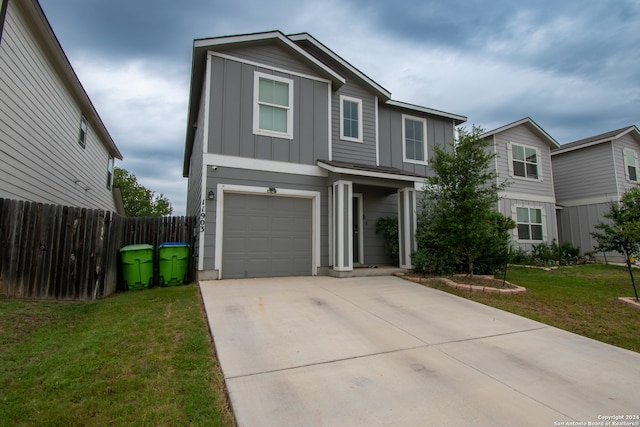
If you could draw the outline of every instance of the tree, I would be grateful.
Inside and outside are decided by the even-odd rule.
[[[489,263],[492,253],[496,256],[502,252],[506,256],[508,245],[508,230],[515,225],[512,220],[496,212],[495,207],[499,199],[499,192],[508,186],[506,182],[498,183],[496,171],[490,166],[495,154],[489,151],[490,142],[480,137],[482,129],[474,125],[470,133],[464,128],[459,130],[458,144],[450,143],[450,151],[436,146],[434,157],[429,161],[435,174],[428,178],[423,203],[423,210],[417,235],[418,241],[427,250],[418,256],[441,257],[438,261],[443,268],[454,263],[463,264],[467,273],[473,275],[476,262],[482,258],[484,263]]]
[[[610,211],[603,216],[611,221],[609,223],[601,222],[595,226],[596,232],[591,233],[592,237],[599,243],[596,249],[604,252],[611,251],[615,251],[625,256],[627,265],[636,299],[638,301],[638,295],[631,267],[630,260],[632,256],[637,256],[640,252],[640,187],[634,186],[627,190],[623,195],[619,203],[613,203],[610,207]]]
[[[120,187],[126,216],[132,217],[159,216],[170,215],[173,210],[170,202],[162,193],[158,196],[151,190],[138,183],[136,176],[121,168],[114,167],[114,175],[113,184]]]

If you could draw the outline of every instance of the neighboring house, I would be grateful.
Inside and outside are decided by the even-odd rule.
[[[498,211],[514,220],[518,226],[512,231],[512,240],[514,247],[518,247],[525,251],[531,251],[533,245],[544,243],[550,244],[557,238],[556,205],[550,151],[560,146],[557,142],[535,122],[528,117],[482,134],[482,137],[492,142],[492,150],[496,155],[494,162],[499,182],[507,181],[509,185],[501,195],[502,199],[498,203]]]
[[[605,221],[604,214],[608,212],[611,204],[619,202],[622,195],[629,188],[638,184],[640,177],[639,161],[640,155],[640,132],[636,126],[627,127],[562,145],[551,153],[554,173],[554,181],[558,211],[559,236],[561,241],[569,241],[575,246],[579,246],[584,253],[593,251],[598,244],[591,236],[597,223]]]
[[[112,182],[114,159],[123,159],[121,155],[73,70],[37,0],[1,0],[0,15],[0,198],[13,199],[116,211],[112,190]]]
[[[308,34],[285,35],[278,31],[196,40],[194,46],[188,119],[183,174],[189,178],[187,212],[201,218],[197,265],[200,278],[221,278],[324,274],[345,275],[357,267],[392,263],[384,251],[383,237],[374,231],[379,217],[397,216],[399,220],[401,267],[410,268],[415,239],[417,193],[430,171],[428,160],[435,145],[443,146],[454,140],[455,126],[466,121],[465,117],[392,100],[389,92]]]

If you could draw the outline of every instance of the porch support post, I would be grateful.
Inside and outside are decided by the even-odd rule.
[[[416,190],[412,187],[409,187],[398,190],[398,224],[399,246],[399,264],[401,268],[412,269],[411,254],[417,249],[416,236],[417,221],[416,210]]]
[[[352,182],[341,180],[333,183],[332,206],[332,221],[333,239],[331,239],[332,245],[333,263],[333,270],[338,271],[353,271],[353,207],[352,203],[353,197],[353,187]]]

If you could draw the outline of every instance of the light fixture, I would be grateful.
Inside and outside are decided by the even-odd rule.
[[[274,187],[269,187],[267,191],[268,193],[272,194],[276,194],[277,192],[276,188]]]
[[[208,199],[210,200],[214,200],[215,198],[215,194],[213,190],[212,190],[208,192]]]

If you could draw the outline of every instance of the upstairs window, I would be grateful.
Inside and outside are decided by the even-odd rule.
[[[107,182],[107,187],[108,189],[112,189],[113,182],[114,166],[114,159],[113,157],[109,157],[108,161]]]
[[[344,96],[340,96],[341,108],[341,139],[356,142],[363,142],[362,131],[362,100]]]
[[[515,144],[511,144],[512,171],[513,176],[539,180],[539,157],[538,150],[534,148]]]
[[[84,148],[86,147],[87,129],[88,130],[87,120],[85,116],[81,114],[81,118],[79,136],[78,141],[80,145]]]
[[[538,208],[521,207],[517,207],[517,226],[518,240],[539,241],[543,241],[542,209]]]
[[[631,181],[636,182],[638,181],[637,166],[637,160],[635,151],[628,149],[623,149],[624,154],[625,168],[626,178]]]
[[[427,155],[426,134],[426,119],[408,116],[403,115],[403,142],[404,162],[426,164]]]
[[[276,76],[255,72],[254,85],[254,112],[253,129],[255,134],[292,139],[293,137],[293,80]]]

